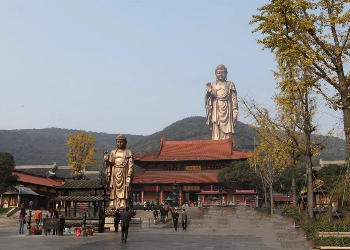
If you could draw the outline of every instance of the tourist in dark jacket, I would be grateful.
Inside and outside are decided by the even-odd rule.
[[[59,218],[59,214],[57,209],[56,208],[53,212],[53,218]],[[53,229],[53,235],[58,234],[57,230]]]
[[[172,215],[174,225],[175,231],[177,231],[177,227],[179,215],[176,209],[174,209]]]
[[[121,236],[121,240],[122,244],[124,241],[126,244],[128,235],[129,224],[131,220],[131,213],[129,211],[129,207],[126,207],[124,211],[122,212],[120,216],[121,222],[122,232]]]
[[[187,214],[185,210],[186,209],[183,209],[182,214],[182,226],[184,231],[186,231],[187,225]]]
[[[157,224],[158,212],[156,208],[153,212],[154,218],[154,223]]]
[[[164,206],[162,206],[160,210],[161,220],[163,224],[165,221],[166,212],[164,208]]]
[[[119,209],[117,209],[115,214],[114,217],[114,222],[115,232],[118,232],[118,229],[120,221],[120,214]]]

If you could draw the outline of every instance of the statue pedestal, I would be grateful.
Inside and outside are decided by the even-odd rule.
[[[116,213],[116,209],[113,207],[107,207],[105,210],[105,217],[114,217],[115,213]]]
[[[113,207],[107,207],[105,210],[105,226],[110,228],[111,231],[113,229],[114,232],[114,216],[116,212],[116,209]]]

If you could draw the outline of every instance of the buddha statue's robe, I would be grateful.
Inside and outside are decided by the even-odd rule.
[[[206,89],[205,101],[206,111],[206,122],[210,127],[212,131],[212,140],[220,140],[229,138],[228,134],[233,134],[236,126],[237,120],[238,109],[237,94],[235,86],[233,82],[225,81],[222,85],[217,82],[212,82],[207,84]]]
[[[133,174],[134,172],[134,165],[132,156],[132,152],[128,149],[116,149],[111,152],[108,162],[107,175],[107,184],[110,189],[110,198],[115,200],[110,203],[116,209],[120,208],[124,208],[129,205],[130,192]]]

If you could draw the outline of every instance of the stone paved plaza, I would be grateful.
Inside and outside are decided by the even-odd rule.
[[[149,230],[133,230],[129,232],[128,243],[120,243],[120,233],[108,232],[101,234],[97,233],[86,238],[81,237],[77,237],[73,234],[66,234],[62,237],[54,236],[30,236],[18,235],[18,227],[0,227],[0,249],[101,249],[172,249],[182,249],[186,250],[205,249],[216,249],[220,250],[225,249],[243,249],[247,250],[260,249],[265,250],[288,249],[309,249],[309,245],[301,233],[299,234],[286,219],[278,216],[272,218],[268,218],[250,209],[240,208],[233,210],[226,210],[218,209],[210,210],[203,214],[202,218],[192,219],[191,224],[186,232],[182,231],[181,226],[176,233],[173,228],[156,228]]]

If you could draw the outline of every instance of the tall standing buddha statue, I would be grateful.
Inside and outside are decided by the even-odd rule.
[[[120,135],[116,137],[117,149],[114,150],[113,149],[109,157],[108,152],[104,152],[104,160],[106,163],[106,169],[107,187],[110,188],[110,196],[111,200],[110,207],[117,209],[124,209],[129,206],[131,185],[134,171],[134,166],[132,154],[130,150],[126,148],[127,141],[125,135]]]
[[[206,122],[209,126],[212,131],[212,140],[219,140],[228,139],[229,135],[234,133],[235,128],[237,121],[238,111],[237,92],[235,86],[233,82],[227,81],[227,68],[221,63],[215,70],[216,78],[216,82],[211,82],[207,83],[206,88],[205,100],[206,114]]]

